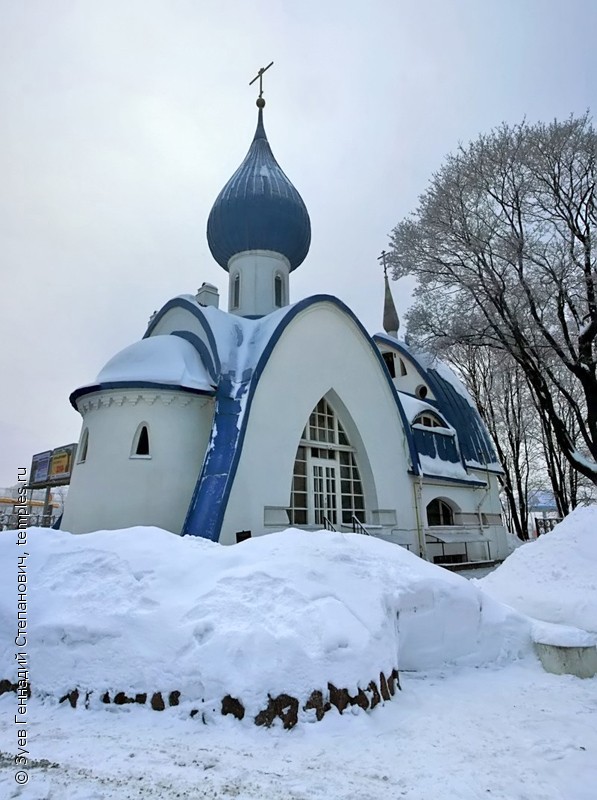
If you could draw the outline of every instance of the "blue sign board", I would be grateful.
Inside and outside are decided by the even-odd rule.
[[[29,477],[29,487],[33,488],[46,486],[48,481],[50,469],[50,464],[53,451],[47,451],[34,455],[32,458],[32,462]]]

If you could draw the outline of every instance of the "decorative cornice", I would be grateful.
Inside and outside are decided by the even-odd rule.
[[[195,389],[178,385],[147,381],[129,380],[131,381],[120,381],[106,382],[84,386],[79,388],[72,392],[69,398],[71,404],[77,411],[81,398],[89,394],[93,394],[110,390],[122,390],[126,391],[143,390],[151,390],[161,393],[172,391],[173,392],[194,395],[210,396],[211,397],[215,395],[215,390]]]
[[[185,407],[189,405],[198,403],[202,406],[214,400],[210,397],[203,395],[195,395],[184,392],[168,391],[141,391],[133,389],[124,389],[120,390],[114,389],[106,391],[99,391],[82,396],[76,401],[77,409],[84,418],[89,411],[119,407],[127,405],[136,406],[140,404],[153,405],[157,403],[166,406],[172,406]]]

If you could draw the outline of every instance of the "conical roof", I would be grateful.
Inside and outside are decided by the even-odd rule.
[[[294,270],[303,262],[309,250],[311,235],[309,215],[300,195],[278,164],[271,150],[263,124],[263,109],[259,107],[257,128],[250,148],[244,160],[217,197],[208,218],[207,233],[209,247],[216,261],[227,271],[230,258],[236,254],[250,250],[272,251],[284,255],[290,263],[290,269]]]
[[[384,297],[383,326],[385,331],[390,335],[396,336],[399,328],[399,319],[390,288],[386,270],[384,272],[384,284],[385,288]]]

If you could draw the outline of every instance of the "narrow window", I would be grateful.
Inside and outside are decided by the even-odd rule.
[[[383,352],[382,355],[384,361],[389,371],[392,378],[396,377],[395,363],[394,354],[391,352]]]
[[[82,435],[81,442],[79,446],[78,459],[78,463],[83,463],[86,461],[88,449],[88,441],[89,435],[88,430],[86,427]]]
[[[149,455],[149,438],[147,426],[143,426],[140,432],[136,450],[136,455]]]
[[[150,457],[150,442],[148,426],[146,423],[141,423],[137,429],[133,441],[131,452],[131,458],[140,457]]]
[[[233,279],[232,294],[232,309],[238,309],[240,305],[240,275],[236,274]]]
[[[274,281],[274,302],[276,307],[278,308],[282,307],[283,303],[283,284],[282,279],[280,275],[276,275]]]
[[[407,374],[406,366],[405,365],[403,360],[401,358],[400,361],[400,372],[401,376],[406,376]]]

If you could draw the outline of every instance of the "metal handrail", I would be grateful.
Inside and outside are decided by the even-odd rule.
[[[352,525],[354,533],[358,533],[369,536],[371,535],[370,533],[359,519],[354,515],[352,515]]]
[[[322,517],[324,526],[324,529],[328,531],[337,532],[337,530],[333,523],[331,522],[327,516],[323,515]]]

